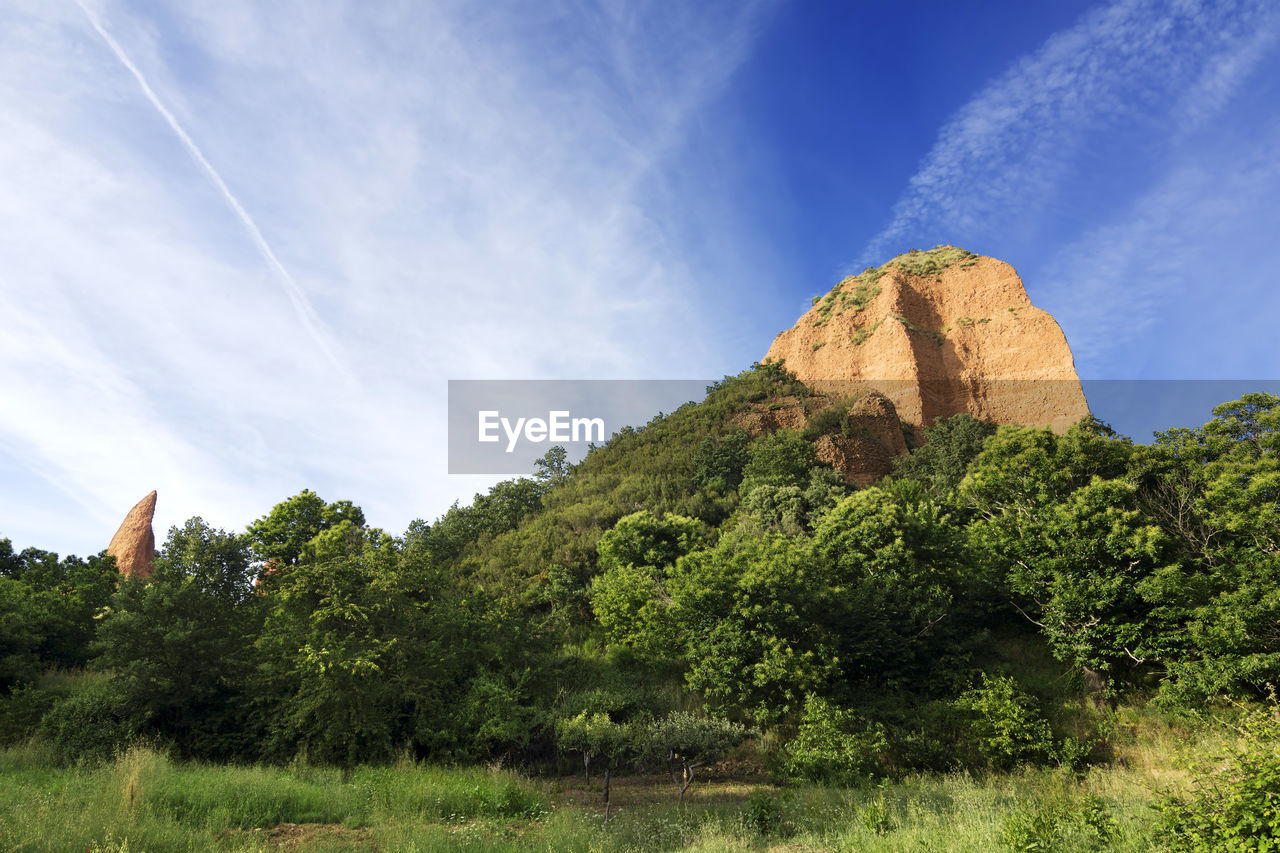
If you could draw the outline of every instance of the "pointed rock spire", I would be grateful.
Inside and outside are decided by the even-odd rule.
[[[153,490],[130,510],[109,544],[107,554],[116,558],[119,571],[125,577],[150,577],[154,571],[155,542],[152,524],[158,493]]]

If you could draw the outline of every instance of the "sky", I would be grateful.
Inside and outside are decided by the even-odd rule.
[[[717,379],[760,359],[773,337],[841,277],[909,249],[950,243],[1012,263],[1035,303],[1058,318],[1084,379],[1278,379],[1280,295],[1273,259],[1280,212],[1280,6],[1266,0],[1057,2],[621,2],[610,0],[456,2],[5,0],[0,18],[0,537],[66,554],[100,552],[133,503],[157,489],[156,535],[194,515],[236,531],[303,487],[362,505],[370,522],[398,534],[415,518],[432,519],[493,480],[447,474],[445,399],[448,379]]]

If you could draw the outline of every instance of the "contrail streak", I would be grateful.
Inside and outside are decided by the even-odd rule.
[[[323,330],[323,324],[303,291],[291,274],[278,258],[253,219],[241,204],[214,167],[171,112],[166,107],[122,47],[95,16],[83,0],[75,0],[78,6],[117,59],[133,76],[147,99],[166,122],[193,158],[217,188],[283,286],[304,328],[329,361],[349,383],[354,380],[350,372],[337,357],[329,343]]]

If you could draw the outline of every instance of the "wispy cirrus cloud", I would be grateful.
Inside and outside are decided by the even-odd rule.
[[[123,67],[133,76],[146,99],[156,110],[221,194],[272,271],[277,275],[297,314],[300,322],[336,371],[348,381],[352,381],[344,363],[333,350],[328,331],[324,329],[311,303],[290,272],[281,262],[256,223],[181,124],[161,100],[137,66],[83,0],[75,0],[91,25]]]
[[[985,87],[942,126],[937,139],[894,208],[890,222],[870,240],[859,261],[868,264],[905,248],[910,241],[999,242],[1011,232],[1026,232],[1054,213],[1065,186],[1097,167],[1089,156],[1113,135],[1127,137],[1130,152],[1147,148],[1153,158],[1162,155],[1161,139],[1189,132],[1215,114],[1275,45],[1280,26],[1280,10],[1264,0],[1229,0],[1225,2],[1118,0],[1086,13],[1072,28],[1056,34]]]
[[[303,486],[363,503],[372,520],[398,530],[414,515],[433,515],[479,484],[445,477],[444,380],[455,377],[714,375],[713,359],[690,328],[698,313],[685,256],[650,185],[678,150],[683,127],[747,59],[767,5],[726,3],[648,10],[610,3],[528,5],[324,2],[140,4],[83,0],[83,5],[17,1],[0,12],[0,171],[10,177],[0,201],[0,401],[0,470],[11,473],[0,532],[17,542],[85,552],[102,548],[127,507],[152,488],[160,490],[158,529],[197,513],[217,524],[236,528]]]
[[[1273,316],[1280,301],[1269,275],[1269,263],[1280,221],[1274,200],[1280,195],[1280,164],[1273,154],[1280,146],[1280,123],[1271,118],[1252,130],[1244,139],[1227,138],[1214,145],[1197,145],[1194,156],[1183,157],[1156,183],[1047,256],[1036,275],[1043,288],[1042,305],[1053,313],[1068,334],[1082,376],[1113,378],[1271,379],[1280,376],[1280,355],[1274,350]]]

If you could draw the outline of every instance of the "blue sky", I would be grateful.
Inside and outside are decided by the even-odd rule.
[[[199,3],[9,0],[0,22],[0,536],[66,553],[101,550],[131,504],[158,489],[157,534],[193,514],[235,530],[303,487],[362,504],[373,522],[397,533],[414,517],[432,518],[488,481],[446,475],[444,402],[449,378],[712,378],[744,368],[838,277],[907,249],[950,242],[1013,263],[1036,303],[1059,318],[1084,378],[1278,378],[1274,249],[1280,214],[1280,7],[1268,2],[729,2],[365,3],[318,0]]]

